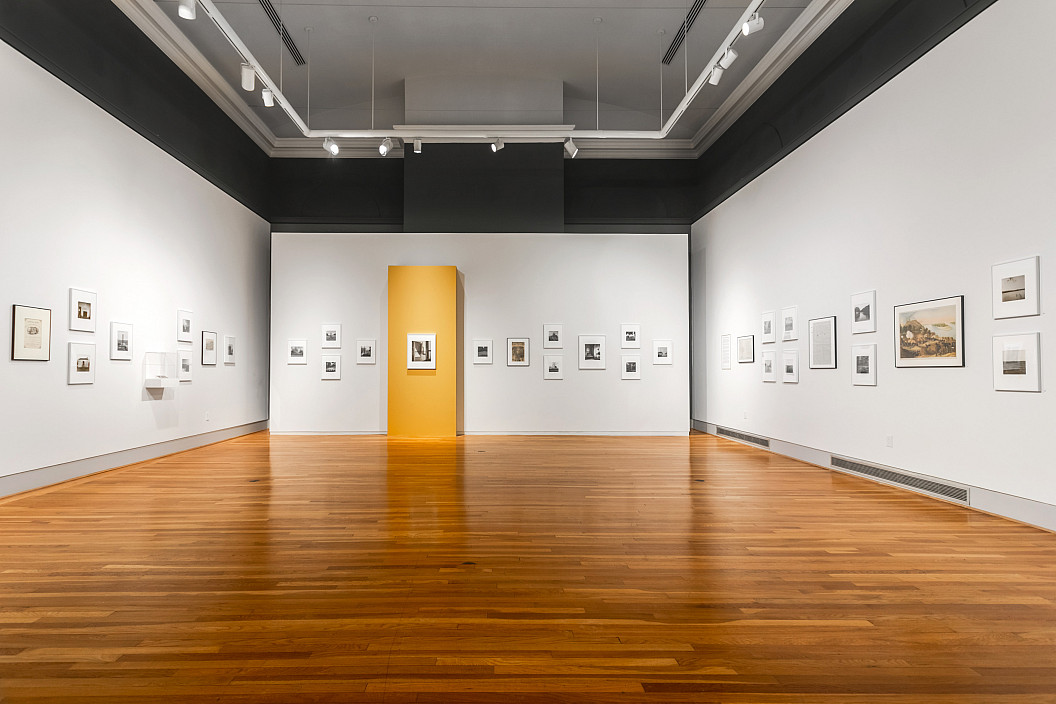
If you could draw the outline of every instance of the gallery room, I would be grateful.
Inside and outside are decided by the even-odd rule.
[[[0,295],[9,349],[0,372],[0,702],[387,702],[893,702],[1056,702],[1056,480],[1048,442],[1056,412],[1045,373],[1056,364],[1046,317],[1055,285],[1056,94],[1050,81],[1056,3],[1027,0],[787,0],[350,2],[345,0],[0,0]]]

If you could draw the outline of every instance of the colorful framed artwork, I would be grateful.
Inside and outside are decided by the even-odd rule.
[[[921,367],[964,367],[963,316],[963,295],[945,298],[901,305],[894,307],[895,329],[895,366],[900,368]]]

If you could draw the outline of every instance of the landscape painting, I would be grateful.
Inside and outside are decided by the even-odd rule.
[[[914,367],[963,366],[963,295],[948,298],[895,306],[896,342],[896,367]]]

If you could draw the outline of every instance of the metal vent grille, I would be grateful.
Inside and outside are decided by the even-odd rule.
[[[770,444],[769,439],[748,434],[738,431],[716,426],[716,431],[718,435],[725,436],[763,447],[769,448]]]
[[[706,0],[695,0],[693,4],[688,11],[686,19],[678,30],[662,60],[662,64],[670,65],[675,56],[685,40],[687,32],[693,25],[699,14],[703,8]]]
[[[283,43],[298,66],[302,66],[306,63],[301,53],[295,44],[275,8],[270,0],[259,0],[260,4],[269,18],[274,27],[279,34]]]
[[[831,456],[831,466],[923,492],[932,494],[963,503],[968,503],[968,488],[927,479],[835,456]]]

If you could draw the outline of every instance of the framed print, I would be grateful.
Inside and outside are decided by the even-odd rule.
[[[798,340],[798,305],[781,309],[781,339],[785,341],[794,340]]]
[[[234,365],[235,363],[236,340],[235,336],[229,335],[224,335],[224,353],[223,360],[225,365]]]
[[[184,310],[178,310],[177,321],[177,342],[193,342],[193,312]]]
[[[356,361],[357,364],[366,364],[371,365],[376,364],[376,339],[360,339],[356,341],[356,348],[357,352]]]
[[[808,320],[808,367],[812,369],[837,369],[836,344],[836,316]]]
[[[50,361],[51,327],[51,310],[47,309],[15,304],[12,310],[12,347],[11,360],[16,361]]]
[[[738,363],[754,363],[754,335],[740,336],[737,339],[737,359]]]
[[[78,289],[69,288],[69,331],[95,332],[97,312],[96,308],[97,293]]]
[[[192,350],[185,348],[179,348],[177,351],[177,377],[180,382],[192,380]]]
[[[110,349],[109,356],[111,360],[120,360],[127,361],[132,359],[132,332],[133,326],[129,323],[111,322],[110,327]]]
[[[636,354],[634,355],[621,355],[621,380],[641,380],[641,356]]]
[[[762,313],[761,320],[761,328],[762,332],[760,342],[764,344],[776,342],[776,314],[773,310]]]
[[[321,349],[339,349],[342,347],[341,334],[341,324],[330,323],[321,325]]]
[[[673,349],[671,340],[653,340],[653,355],[652,359],[654,365],[673,365],[672,356]]]
[[[720,347],[721,369],[726,370],[732,369],[732,339],[731,335],[727,334],[720,337]]]
[[[782,381],[785,383],[799,383],[799,354],[798,350],[782,350]]]
[[[95,343],[85,343],[69,342],[68,346],[69,356],[68,379],[68,385],[95,384],[96,347]]]
[[[877,386],[876,365],[876,344],[871,344],[853,345],[851,349],[852,361],[852,385]]]
[[[307,365],[306,343],[306,339],[289,339],[287,343],[287,365]]]
[[[621,327],[621,348],[626,349],[638,349],[641,347],[640,338],[640,325],[636,324],[623,324]]]
[[[579,369],[601,370],[605,369],[605,335],[580,335],[578,338],[578,351]]]
[[[321,380],[341,380],[341,369],[340,365],[341,359],[341,355],[321,355]]]
[[[529,366],[529,338],[507,338],[507,366]]]
[[[996,319],[1036,315],[1040,314],[1039,299],[1039,257],[1035,256],[992,266],[992,275],[993,317]]]
[[[876,309],[876,290],[872,290],[851,295],[851,334],[876,332],[877,328],[875,315]]]
[[[563,380],[563,363],[564,355],[556,355],[552,354],[543,356],[543,376],[544,380]]]
[[[217,344],[218,336],[216,332],[211,332],[202,330],[202,359],[201,364],[204,366],[216,366],[218,355]]]
[[[894,310],[895,324],[895,367],[964,367],[963,328],[963,295],[895,306]]]
[[[563,348],[563,326],[559,324],[544,324],[543,339],[543,349],[558,349]]]
[[[1035,333],[997,336],[993,337],[993,369],[995,390],[1003,391],[1041,392],[1041,385],[1039,364],[1040,356],[1040,333]]]
[[[490,339],[474,339],[472,342],[472,354],[473,364],[493,364],[493,341]]]
[[[761,352],[762,372],[762,380],[765,382],[776,382],[777,378],[776,373],[776,351],[772,349]]]
[[[436,370],[436,334],[418,333],[407,333],[407,370]]]

